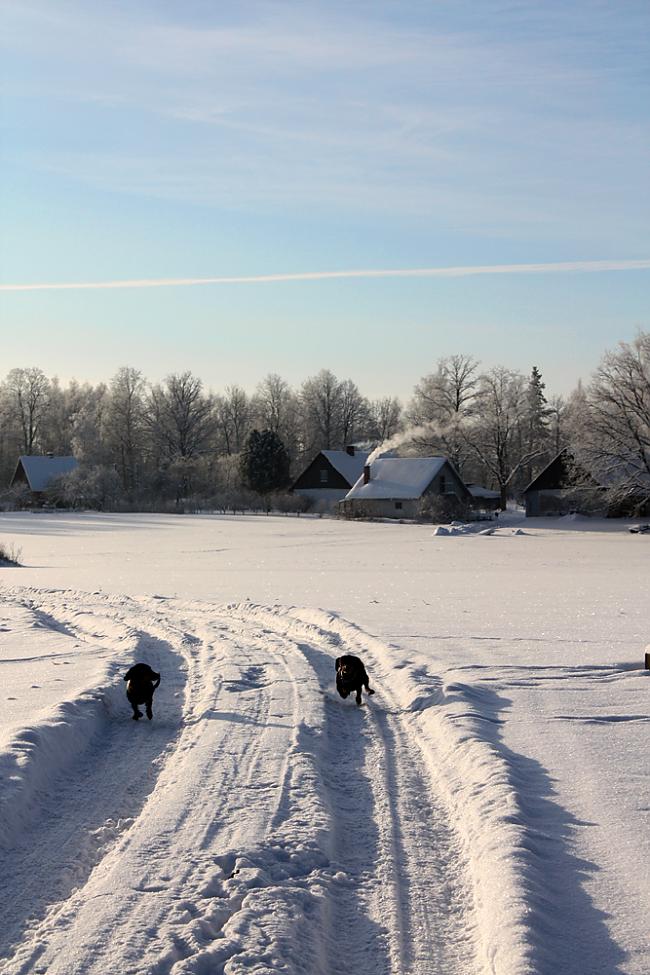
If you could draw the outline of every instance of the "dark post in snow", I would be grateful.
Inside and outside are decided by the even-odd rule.
[[[645,655],[645,669],[650,670],[650,650],[646,650]]]

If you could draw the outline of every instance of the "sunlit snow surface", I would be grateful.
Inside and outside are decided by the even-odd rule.
[[[512,975],[647,975],[650,963],[645,915],[650,898],[649,685],[642,658],[650,637],[650,536],[630,535],[622,522],[505,520],[491,534],[437,533],[429,526],[342,523],[324,519],[13,514],[0,516],[0,540],[21,547],[24,567],[0,569],[0,972],[56,975],[293,973]],[[133,660],[146,660],[163,675],[151,722],[132,722],[121,677]],[[361,709],[335,696],[333,660],[346,651],[364,656],[376,693]]]

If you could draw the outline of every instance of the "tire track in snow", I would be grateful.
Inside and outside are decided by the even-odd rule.
[[[468,974],[475,970],[471,940],[468,936],[472,907],[463,876],[461,850],[447,821],[447,813],[435,792],[415,734],[395,712],[391,713],[382,703],[386,692],[375,684],[376,695],[362,710],[341,701],[334,695],[326,694],[327,734],[324,763],[334,777],[329,783],[335,834],[335,859],[351,873],[351,889],[347,896],[338,891],[333,899],[332,941],[336,944],[330,966],[331,973],[356,972],[424,975],[430,971]],[[309,639],[298,646],[311,661],[318,659],[317,669],[324,686],[332,688],[335,656],[360,650],[355,644],[349,644],[342,635],[308,624]],[[383,932],[370,954],[360,945],[348,918],[366,912],[371,924],[381,925]],[[367,783],[365,791],[358,783],[363,776]]]
[[[381,776],[376,779],[376,801],[380,826],[389,850],[395,895],[399,952],[395,952],[394,968],[400,972],[472,972],[471,949],[464,925],[471,924],[472,904],[464,882],[460,847],[448,823],[446,810],[436,796],[418,745],[399,719],[378,707],[373,709],[371,719],[377,730],[376,767]]]
[[[155,785],[128,832],[103,848],[103,857],[83,884],[30,930],[6,974],[109,975],[137,970],[150,975],[213,975],[276,970],[332,975],[353,970],[360,975],[470,975],[474,970],[469,901],[459,853],[413,728],[397,714],[382,708],[382,689],[364,709],[347,706],[333,694],[333,658],[356,649],[342,634],[290,616],[282,608],[216,607],[207,604],[88,596],[82,606],[94,639],[115,634],[115,623],[138,629],[149,641],[164,640],[185,658],[187,693],[183,725],[167,753]],[[74,626],[73,604],[64,595],[48,594],[42,608],[65,626]],[[112,781],[104,766],[95,779],[103,788]],[[126,767],[135,767],[137,748],[127,754]],[[141,729],[128,720],[126,738]]]

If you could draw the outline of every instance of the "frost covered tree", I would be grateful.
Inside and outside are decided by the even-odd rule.
[[[549,420],[551,413],[544,391],[545,387],[541,374],[537,366],[534,366],[528,379],[524,394],[520,421],[521,455],[526,458],[521,467],[520,475],[521,487],[525,487],[532,479],[535,470],[544,465],[550,458],[551,441],[549,429]]]
[[[497,367],[481,375],[476,397],[473,420],[460,428],[465,442],[482,468],[501,493],[501,507],[505,508],[507,502],[508,486],[527,457],[521,454],[520,421],[524,406],[526,386],[524,378],[521,374],[503,367]]]
[[[43,431],[44,443],[47,449],[58,455],[68,455],[73,453],[73,441],[77,419],[80,414],[93,394],[93,387],[88,384],[81,384],[73,378],[66,387],[61,387],[57,379],[53,379],[51,384],[48,409],[43,424]]]
[[[550,398],[548,403],[549,415],[549,432],[550,440],[554,454],[557,454],[566,444],[565,424],[567,412],[567,404],[563,396],[559,395],[555,395]]]
[[[299,409],[296,397],[286,381],[276,374],[268,374],[258,385],[251,406],[251,412],[259,429],[270,430],[280,438],[285,445],[290,458],[295,457],[299,438],[298,425],[298,415]]]
[[[289,458],[283,442],[273,430],[253,431],[249,435],[240,456],[240,470],[243,482],[250,489],[261,494],[266,494],[286,488],[289,482]]]
[[[67,387],[62,387],[57,377],[50,379],[47,410],[41,424],[41,444],[44,452],[51,452],[56,455],[68,455],[72,453],[73,420],[70,409],[71,391],[74,387],[79,388],[77,383],[73,379]]]
[[[438,360],[437,371],[424,377],[415,387],[413,397],[408,409],[408,418],[413,426],[428,428],[428,432],[419,432],[413,441],[421,451],[443,451],[461,472],[467,458],[467,441],[462,432],[462,427],[473,414],[479,389],[478,361],[470,356],[458,354]]]
[[[238,454],[242,448],[250,426],[251,412],[251,406],[248,396],[241,387],[234,385],[226,388],[223,395],[215,396],[214,407],[216,424],[220,439],[222,452],[226,454]]]
[[[270,373],[257,386],[253,407],[255,414],[264,421],[263,429],[271,431],[279,436],[281,431],[286,424],[291,402],[291,393],[288,383],[277,374]]]
[[[533,366],[528,382],[525,395],[525,408],[524,419],[528,444],[530,446],[544,441],[548,435],[548,419],[550,411],[544,391],[546,387],[539,370],[537,366]]]
[[[148,397],[146,414],[147,424],[152,439],[162,454],[171,460],[178,457],[194,458],[207,448],[214,428],[212,399],[203,393],[202,381],[187,371],[181,374],[170,374],[161,385],[152,386]]]
[[[167,377],[162,385],[153,386],[146,401],[145,422],[150,448],[150,459],[157,471],[153,486],[164,492],[174,490],[177,503],[192,492],[193,484],[200,466],[199,462],[202,453],[209,449],[214,430],[214,420],[212,399],[204,394],[202,381],[188,371],[181,374],[173,374]]]
[[[368,434],[370,439],[379,443],[389,440],[402,428],[402,408],[399,400],[393,397],[384,397],[370,402],[369,407],[369,421]]]
[[[340,385],[341,407],[341,446],[352,443],[356,440],[367,437],[369,424],[369,403],[361,394],[357,386],[351,379],[343,381]]]
[[[454,416],[466,416],[471,415],[479,384],[478,370],[479,362],[472,357],[464,355],[454,355],[438,361],[436,372],[423,377],[415,387],[413,399],[409,408],[410,418],[415,424],[440,423]]]
[[[581,398],[573,401],[571,444],[576,458],[598,483],[608,485],[614,498],[620,500],[631,497],[650,500],[650,333],[641,331],[631,343],[621,342],[616,349],[605,354],[588,387]]]
[[[76,387],[75,394],[74,412],[71,418],[71,446],[73,454],[84,466],[105,465],[111,462],[101,435],[103,416],[107,401],[107,387],[102,383],[94,387],[89,384]]]
[[[124,492],[132,494],[138,485],[138,473],[142,466],[144,452],[145,430],[145,384],[142,375],[137,369],[122,367],[111,381],[106,408],[103,416],[102,429],[102,437],[111,456]]]
[[[8,374],[3,385],[2,393],[4,421],[14,426],[18,434],[18,445],[21,453],[29,455],[40,449],[41,428],[48,409],[51,385],[50,381],[38,367],[14,368]]]
[[[343,444],[343,405],[342,384],[330,370],[324,368],[316,376],[308,378],[303,384],[300,397],[302,410],[303,442],[305,451],[310,454],[321,449],[340,448]]]

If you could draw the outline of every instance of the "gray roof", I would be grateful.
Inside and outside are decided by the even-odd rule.
[[[466,485],[469,491],[474,498],[493,499],[500,499],[500,492],[485,488],[484,486],[477,484],[471,483]]]
[[[365,500],[404,499],[415,499],[420,498],[433,479],[448,462],[447,457],[399,458],[384,456],[376,459],[370,466],[370,480],[366,484],[361,476],[346,496],[346,500],[358,499]]]
[[[44,491],[52,480],[58,477],[69,473],[78,467],[78,461],[72,456],[36,456],[22,455],[19,459],[16,474],[21,465],[25,473],[30,489],[35,492]]]
[[[344,450],[322,450],[321,453],[329,462],[332,466],[347,482],[351,486],[355,483],[361,474],[370,454],[367,452],[361,451],[355,450],[353,456]]]

